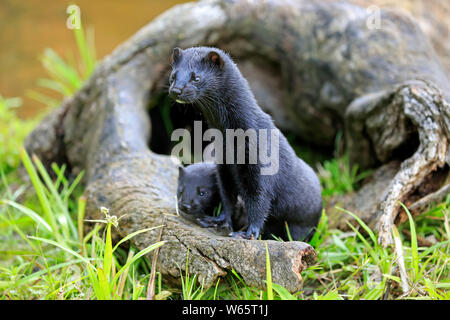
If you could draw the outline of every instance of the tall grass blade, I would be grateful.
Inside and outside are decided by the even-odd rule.
[[[118,297],[121,298],[122,298],[125,285],[129,270],[129,268],[128,266],[120,276],[119,278],[118,293]],[[133,258],[134,254],[134,250],[130,249],[128,254],[127,261],[126,263],[130,261]]]
[[[54,186],[53,182],[39,158],[34,155],[33,154],[32,158],[35,165],[40,175],[43,179],[53,199],[56,204],[59,214],[57,221],[61,224],[62,228],[64,234],[66,239],[70,239],[72,235],[77,240],[77,232],[71,217],[70,216],[66,206],[61,198],[59,193]],[[70,231],[72,232],[70,235]]]
[[[401,207],[402,206],[406,213],[408,217],[410,229],[411,237],[411,246],[412,262],[414,273],[414,278],[417,282],[418,278],[419,272],[419,260],[418,249],[417,236],[414,222],[412,217],[408,209],[403,203],[400,203]]]
[[[95,270],[96,268],[90,263],[89,259],[86,258],[82,256],[76,252],[52,240],[41,238],[40,237],[28,236],[28,238],[39,241],[54,245],[55,246],[78,258],[87,264],[92,266]]]
[[[353,217],[363,228],[367,233],[370,237],[375,246],[377,246],[377,240],[375,235],[371,229],[362,221],[362,219],[357,216],[353,213],[349,211],[339,207],[336,207],[337,209],[346,213]]]
[[[117,272],[113,280],[113,284],[114,283],[118,280],[118,278],[126,269],[127,268],[137,260],[148,253],[157,248],[163,245],[166,241],[162,241],[151,245],[144,249],[140,251],[129,261]]]
[[[81,242],[84,238],[84,223],[83,223],[85,215],[86,202],[86,198],[83,196],[81,196],[78,200],[78,209],[77,220],[78,234],[78,238]]]
[[[0,205],[2,204],[6,204],[17,209],[18,210],[32,219],[39,225],[43,226],[47,231],[52,232],[52,229],[50,225],[40,216],[32,210],[13,201],[7,200],[0,200]]]
[[[88,78],[93,71],[95,67],[96,58],[95,57],[95,49],[94,51],[95,46],[92,45],[93,37],[93,33],[90,31],[91,43],[87,42],[82,26],[79,28],[75,28],[74,33],[78,49],[83,63],[84,69],[84,79]]]
[[[272,284],[273,288],[283,301],[284,300],[297,300],[297,298],[291,294],[290,294],[288,290],[280,285],[279,285],[275,283]]]
[[[109,300],[111,299],[110,290],[110,285],[108,281],[107,277],[103,269],[101,268],[97,268],[98,288],[98,292],[102,294],[100,294],[100,299],[105,300]]]
[[[114,247],[112,250],[114,253],[118,247],[123,243],[134,237],[139,234],[150,231],[151,230],[162,227],[162,225],[158,226],[157,226],[140,230],[134,232],[121,239]]]
[[[400,237],[397,227],[394,225],[392,230],[396,254],[397,254],[397,262],[399,266],[401,283],[402,287],[403,293],[405,293],[409,291],[408,281],[407,280],[407,276],[404,259],[402,243]]]
[[[63,198],[64,202],[67,202],[69,197],[70,197],[75,189],[79,184],[84,175],[84,171],[81,171],[80,173],[74,180],[70,186],[64,194]]]
[[[47,221],[51,228],[55,237],[59,242],[63,243],[64,242],[59,232],[59,229],[56,222],[55,216],[52,210],[48,199],[45,193],[45,190],[35,169],[27,153],[23,147],[20,154],[23,163],[29,175],[31,180],[34,187]]]
[[[106,236],[104,254],[103,267],[104,275],[108,280],[110,276],[113,257],[112,254],[112,247],[111,230],[112,224],[108,222],[106,230]]]

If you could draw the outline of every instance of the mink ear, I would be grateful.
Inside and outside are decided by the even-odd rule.
[[[179,173],[179,177],[182,177],[184,174],[184,167],[180,165],[179,167],[178,165]]]
[[[206,59],[211,65],[216,66],[220,69],[222,70],[224,66],[224,61],[218,52],[214,51],[210,51],[207,56]]]
[[[182,52],[182,49],[181,49],[177,47],[173,49],[172,58],[172,64],[176,64],[179,60],[181,56]]]

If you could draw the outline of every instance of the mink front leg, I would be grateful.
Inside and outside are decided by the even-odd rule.
[[[232,222],[231,218],[234,211],[235,203],[237,197],[234,193],[235,188],[233,178],[232,180],[232,175],[228,172],[226,167],[222,165],[218,165],[217,179],[218,183],[219,191],[222,203],[222,211],[217,217],[207,216],[197,219],[197,221],[201,226],[206,228],[211,227],[225,227],[232,231]]]
[[[246,231],[236,232],[231,232],[230,236],[235,238],[254,239],[258,239],[258,238],[263,227],[266,219],[270,211],[271,204],[270,202],[270,198],[265,195],[259,194],[260,195],[254,194],[256,195],[248,195],[244,197],[245,207],[247,213],[248,221],[249,225]]]

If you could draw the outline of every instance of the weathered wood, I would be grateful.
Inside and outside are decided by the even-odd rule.
[[[120,220],[118,231],[121,236],[144,228],[164,225],[162,232],[162,240],[167,242],[160,248],[156,267],[163,275],[174,279],[179,278],[181,271],[185,273],[187,257],[189,273],[199,275],[199,281],[206,287],[215,284],[218,276],[223,276],[232,269],[239,273],[248,285],[265,288],[266,271],[265,267],[266,261],[265,241],[250,241],[222,236],[211,230],[201,228],[177,215],[175,205],[177,169],[166,157],[147,152],[117,159],[104,168],[107,174],[91,182],[86,191],[90,201],[88,210],[94,218],[101,218],[98,210],[98,206],[107,206],[112,214],[119,216],[126,215]],[[301,271],[316,260],[313,248],[306,243],[267,241],[271,264],[273,281],[282,285],[292,292],[298,291],[301,287]],[[155,242],[161,230],[156,229],[134,237],[133,244],[139,248],[144,248]]]
[[[450,28],[448,20],[450,16],[450,1],[434,0],[349,0],[353,3],[362,6],[369,12],[376,14],[375,9],[380,8],[387,10],[395,9],[393,10],[401,11],[405,14],[411,14],[421,29],[427,36],[437,53],[448,75],[450,72]],[[335,2],[340,0],[325,0]]]
[[[231,268],[236,269],[248,283],[261,288],[265,286],[265,242],[230,239],[200,228],[175,215],[176,165],[167,156],[157,155],[149,150],[150,124],[146,108],[162,91],[167,79],[172,48],[205,45],[217,46],[230,52],[247,78],[261,106],[272,114],[279,128],[293,131],[303,139],[319,145],[331,146],[338,130],[344,130],[347,148],[353,161],[365,168],[378,168],[372,179],[359,191],[345,199],[345,208],[353,210],[372,225],[378,227],[383,244],[390,243],[390,227],[398,213],[398,200],[407,202],[415,192],[437,169],[448,175],[444,165],[450,162],[448,143],[450,136],[449,80],[424,35],[410,18],[394,11],[382,11],[383,29],[367,28],[368,13],[365,8],[343,3],[325,3],[318,1],[234,1],[216,0],[180,5],[168,11],[146,26],[102,61],[80,91],[64,103],[56,115],[43,122],[27,139],[27,149],[50,161],[59,159],[56,154],[62,155],[74,174],[84,170],[89,217],[97,215],[99,206],[109,207],[113,215],[127,215],[120,222],[119,232],[122,236],[138,229],[161,224],[164,213],[166,217],[162,238],[168,241],[159,252],[158,267],[162,273],[175,276],[185,269],[186,252],[189,248],[189,272],[199,274],[205,285],[209,285]],[[274,281],[293,291],[300,289],[300,273],[315,257],[313,249],[303,242],[281,243],[268,241]],[[135,243],[140,249],[154,242],[159,234],[157,230],[136,237]],[[448,187],[440,185],[415,200],[423,201],[430,192],[441,196]],[[344,225],[347,218],[341,216],[337,219]],[[398,164],[381,166],[390,162]]]

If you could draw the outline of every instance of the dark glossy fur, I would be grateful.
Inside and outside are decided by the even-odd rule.
[[[205,216],[213,216],[214,210],[220,203],[220,199],[219,188],[217,182],[217,166],[213,163],[202,162],[192,164],[184,168],[179,166],[178,186],[177,191],[178,206],[182,213],[195,218],[201,218]],[[232,223],[233,230],[239,230],[247,226],[247,221],[244,210],[244,206],[242,201],[239,197],[233,212]]]
[[[199,219],[199,223],[205,227],[224,225],[231,226],[231,219],[233,208],[237,195],[241,195],[249,223],[246,231],[230,233],[232,237],[257,238],[261,232],[266,239],[272,234],[287,239],[285,223],[287,223],[293,240],[303,240],[311,236],[320,218],[322,203],[320,184],[318,178],[310,166],[298,158],[282,133],[279,132],[279,171],[273,175],[260,175],[261,164],[217,164],[218,186],[224,209],[218,217],[205,217]],[[226,143],[225,129],[276,129],[270,116],[259,107],[246,81],[235,64],[227,54],[219,49],[206,47],[196,47],[183,50],[176,48],[173,53],[173,69],[170,78],[170,95],[180,103],[191,103],[201,110],[210,127],[220,129],[224,134],[224,147]],[[245,151],[249,153],[247,144]]]
[[[185,213],[197,217],[202,217],[206,215],[212,215],[214,210],[220,204],[220,198],[216,176],[216,165],[213,163],[205,163],[203,162],[190,165],[185,168],[179,166],[178,187],[177,191],[178,207]]]

